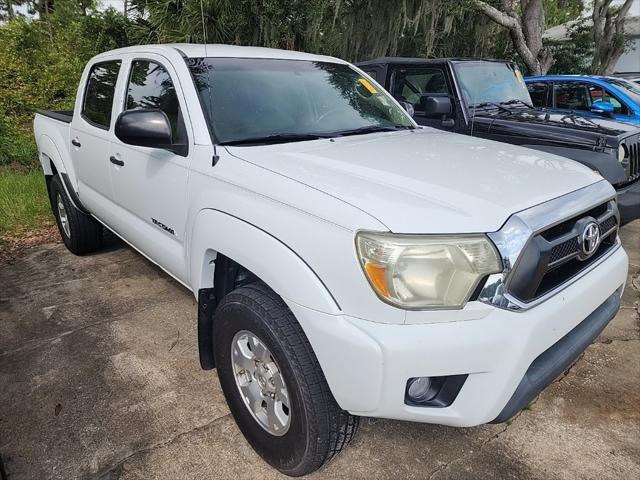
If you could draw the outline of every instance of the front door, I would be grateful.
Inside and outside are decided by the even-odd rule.
[[[115,138],[111,150],[111,176],[114,202],[120,206],[119,223],[116,228],[128,241],[179,279],[185,280],[184,250],[188,169],[192,144],[186,154],[180,155],[164,149],[133,146],[126,144]],[[127,63],[128,72],[124,85],[121,110],[144,109],[154,109],[163,111],[170,121],[174,143],[183,143],[189,145],[189,137],[183,116],[184,102],[175,71],[159,56],[145,54],[145,58],[131,58]]]

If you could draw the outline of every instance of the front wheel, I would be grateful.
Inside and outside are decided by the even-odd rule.
[[[292,476],[300,476],[313,472],[342,450],[349,442],[357,430],[358,418],[340,409],[330,391],[313,350],[299,324],[282,299],[262,283],[254,283],[236,289],[223,298],[216,311],[214,325],[215,356],[219,379],[227,402],[238,426],[257,453],[271,465],[283,473]]]

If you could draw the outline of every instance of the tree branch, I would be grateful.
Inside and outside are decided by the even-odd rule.
[[[488,17],[495,22],[506,28],[512,29],[515,28],[519,28],[519,23],[517,19],[508,14],[504,13],[492,6],[485,2],[481,0],[471,0],[477,9]]]

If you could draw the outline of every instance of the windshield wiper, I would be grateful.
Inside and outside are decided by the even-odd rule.
[[[530,104],[519,99],[513,99],[508,101],[502,102],[500,102],[500,105],[509,105],[520,104],[532,109],[535,108]]]
[[[330,138],[334,135],[328,135],[317,133],[282,133],[280,134],[275,134],[258,137],[254,137],[236,140],[221,142],[220,145],[232,146],[253,145],[258,145],[282,143],[305,141],[327,138]]]
[[[344,136],[366,134],[371,133],[396,131],[409,129],[413,129],[414,127],[409,125],[409,126],[400,125],[392,126],[371,125],[354,129],[344,130],[332,132],[332,135],[337,136]]]
[[[496,107],[497,109],[502,110],[510,114],[512,113],[510,109],[506,107],[501,104],[493,102],[483,102],[481,103],[473,104],[469,107],[475,111],[475,109],[480,108],[484,108],[490,106]]]

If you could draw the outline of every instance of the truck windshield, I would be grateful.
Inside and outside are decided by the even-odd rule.
[[[222,144],[251,144],[302,141],[318,138],[412,128],[413,124],[410,118],[390,97],[385,91],[374,85],[348,65],[311,61],[244,58],[191,58],[188,62],[206,114],[218,142]]]
[[[487,104],[514,104],[519,103],[531,105],[531,100],[528,90],[521,74],[515,65],[507,63],[491,62],[460,62],[454,64],[458,81],[465,103],[469,106]]]

